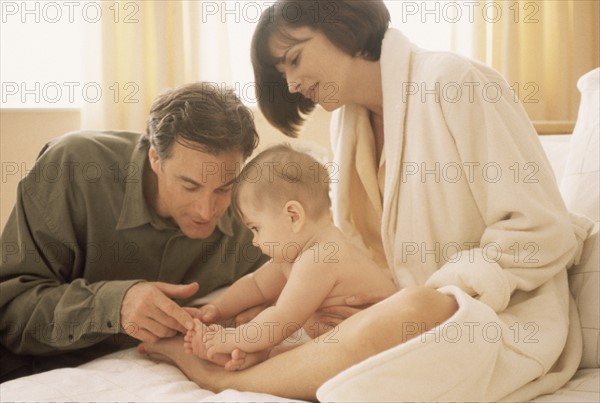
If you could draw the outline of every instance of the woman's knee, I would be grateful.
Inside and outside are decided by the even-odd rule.
[[[455,298],[451,295],[445,294],[431,288],[418,286],[404,288],[395,295],[398,299],[397,304],[404,306],[410,307],[411,316],[431,325],[439,324],[450,318],[458,309],[458,305]],[[430,328],[434,326],[426,326]]]
[[[366,342],[375,350],[381,350],[406,341],[448,320],[457,311],[458,306],[453,296],[444,294],[434,289],[423,287],[409,287],[400,291],[384,301],[362,312],[360,320],[356,322],[351,333],[357,341]]]

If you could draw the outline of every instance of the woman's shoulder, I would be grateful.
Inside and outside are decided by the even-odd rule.
[[[411,60],[411,79],[417,79],[421,78],[428,79],[434,77],[437,79],[445,79],[450,80],[457,79],[463,76],[468,72],[478,67],[475,61],[451,51],[435,51],[419,49],[414,51]]]
[[[411,61],[411,80],[420,82],[433,81],[443,83],[453,82],[462,83],[472,79],[475,81],[495,81],[502,80],[501,75],[493,68],[479,61],[459,54],[451,51],[435,51],[419,49],[414,52]]]

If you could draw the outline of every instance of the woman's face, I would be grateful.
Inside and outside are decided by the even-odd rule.
[[[269,42],[270,52],[278,61],[275,67],[285,78],[291,93],[299,92],[304,96],[319,104],[327,111],[332,111],[347,103],[351,102],[353,97],[352,74],[352,67],[355,59],[332,44],[323,33],[311,29],[307,27],[287,30],[288,34],[297,40],[295,44],[290,45],[289,41],[272,36]]]

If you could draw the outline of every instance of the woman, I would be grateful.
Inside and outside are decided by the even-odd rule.
[[[561,387],[577,369],[581,347],[578,320],[569,298],[566,269],[579,256],[588,221],[569,217],[533,127],[505,81],[489,67],[450,53],[430,52],[416,48],[398,30],[388,29],[389,14],[382,1],[280,1],[264,12],[253,37],[252,56],[258,88],[262,89],[258,104],[269,121],[287,135],[295,136],[304,116],[317,104],[332,112],[332,145],[338,170],[333,201],[336,224],[370,250],[382,267],[386,267],[401,291],[344,321],[334,330],[335,344],[323,337],[244,371],[227,374],[210,364],[185,356],[175,343],[147,346],[147,351],[168,356],[200,385],[216,390],[231,388],[271,393],[289,397],[328,400],[525,400]]]

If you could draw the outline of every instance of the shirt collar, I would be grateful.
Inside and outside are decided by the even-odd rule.
[[[147,162],[148,157],[146,149],[136,146],[133,151],[130,161],[124,169],[123,176],[126,180],[124,197],[120,215],[117,223],[116,230],[123,230],[138,227],[149,223],[158,230],[168,230],[168,229],[180,231],[173,223],[158,216],[146,202],[143,191],[143,175],[144,169],[149,169]],[[217,228],[225,235],[231,237],[235,234],[233,232],[232,213],[229,208],[222,216],[217,224]]]

